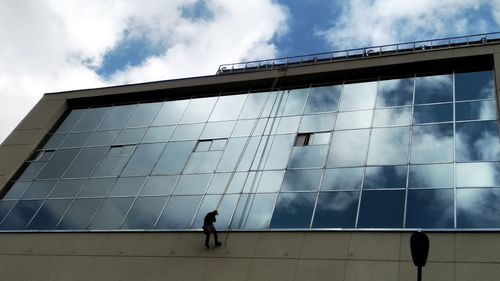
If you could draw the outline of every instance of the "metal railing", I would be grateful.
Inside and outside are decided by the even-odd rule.
[[[220,65],[216,74],[219,75],[245,72],[269,70],[279,69],[285,67],[290,67],[304,65],[308,65],[333,61],[350,60],[378,56],[417,52],[427,51],[446,48],[456,48],[474,45],[481,45],[494,43],[500,41],[500,32],[488,33],[471,35],[427,40],[393,44],[337,51],[311,54],[296,56],[278,58],[226,64]]]

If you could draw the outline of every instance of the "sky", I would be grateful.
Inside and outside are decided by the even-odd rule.
[[[0,142],[4,140],[8,135],[45,93],[215,74],[220,64],[331,51],[420,40],[500,31],[500,0],[318,0],[256,0],[246,1],[224,0],[16,0],[0,0],[0,112]]]

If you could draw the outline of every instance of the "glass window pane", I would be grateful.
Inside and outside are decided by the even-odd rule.
[[[255,172],[251,173],[245,172],[236,172],[238,173],[234,173],[233,177],[229,179],[230,183],[229,184],[224,186],[222,192],[220,193],[235,193],[248,192],[255,191],[251,188],[255,186],[254,180],[255,178]],[[281,180],[283,175],[281,175]],[[261,174],[263,173],[258,173]]]
[[[350,110],[367,109],[372,109],[374,106],[376,97],[377,89],[377,82],[363,82],[365,83],[345,84],[344,86],[340,103],[340,111]]]
[[[75,125],[85,113],[87,109],[75,109],[71,111],[58,128],[55,133],[66,133],[70,132]]]
[[[69,197],[71,198],[76,197],[77,194],[85,183],[87,181],[84,179],[65,179],[61,180],[50,194],[49,198],[65,198]]]
[[[156,103],[150,103],[138,104],[135,109],[125,125],[125,128],[138,127],[142,127],[149,126],[156,115],[162,105],[161,101]]]
[[[283,135],[271,136],[271,141],[272,145],[270,145],[271,149],[266,149],[264,156],[265,161],[265,169],[284,169],[287,165],[291,150],[293,146],[295,139],[295,134],[289,134],[287,135]],[[264,145],[264,142],[261,144]]]
[[[117,130],[113,130],[111,131],[98,131],[94,133],[86,145],[87,146],[107,145],[111,145],[114,140],[118,134],[120,132]]]
[[[198,174],[194,175],[182,175],[177,183],[173,193],[175,195],[183,195],[200,194],[204,194],[212,175],[213,174]]]
[[[307,115],[302,117],[301,123],[299,129],[299,133],[306,132],[314,132],[329,131],[333,130],[336,118],[336,114],[321,114],[317,115]]]
[[[460,123],[456,124],[456,161],[460,162],[471,161],[479,161],[500,160],[500,146],[498,125],[496,121],[485,121],[481,122],[474,122]]]
[[[292,153],[288,164],[288,168],[320,168],[325,166],[325,163],[328,152],[328,145],[315,145],[313,146],[297,146],[293,147]]]
[[[122,106],[116,106],[112,107],[110,111],[101,124],[100,123],[99,130],[117,129],[121,129],[125,123],[128,119],[129,116],[135,107],[135,105],[124,105]]]
[[[103,203],[93,219],[89,227],[91,229],[118,229],[122,223],[123,219],[128,211],[134,200],[134,198],[107,198]]]
[[[138,128],[136,129],[128,129],[122,130],[114,141],[113,144],[136,144],[140,142],[146,132],[147,128]]]
[[[240,137],[249,136],[251,135],[255,125],[256,121],[257,120],[251,119],[253,120],[241,120],[237,121],[235,126],[232,132],[232,137]]]
[[[60,147],[62,148],[77,147],[82,147],[87,141],[90,138],[91,134],[90,132],[86,132],[84,133],[76,133],[68,134],[66,138],[64,140]]]
[[[17,199],[21,198],[21,197],[31,184],[33,182],[15,182],[10,188],[3,198],[4,199]]]
[[[12,208],[17,201],[13,200],[7,200],[9,201],[3,200],[1,200],[0,203],[0,222],[5,218],[8,213]]]
[[[239,199],[240,195],[238,194],[231,195],[223,195],[221,200],[221,195],[209,195],[205,196],[201,204],[197,214],[193,222],[192,229],[201,228],[203,225],[203,220],[206,214],[217,208],[218,204],[220,200],[220,205],[218,209],[219,213],[216,224],[215,224],[217,229],[228,229],[230,221]]]
[[[436,190],[409,190],[408,195],[406,225],[407,228],[442,228],[440,229],[449,228],[454,228],[454,193],[453,189],[438,189]]]
[[[367,167],[365,173],[364,188],[368,189],[385,188],[406,188],[407,166],[381,166],[379,167]]]
[[[374,114],[373,127],[395,126],[402,125],[407,125],[411,124],[412,120],[412,115],[411,107],[398,107],[394,108],[386,109],[381,109],[375,110]]]
[[[183,125],[177,126],[171,138],[172,141],[193,140],[197,140],[199,137],[203,129],[204,125],[205,124],[192,124],[190,125]]]
[[[316,199],[317,193],[281,193],[278,198],[270,226],[270,228],[309,228]]]
[[[359,192],[320,192],[312,226],[314,228],[354,228],[355,226],[359,197]]]
[[[96,166],[108,149],[107,147],[94,147],[90,148],[83,148],[82,150],[65,173],[63,177],[69,178],[84,177],[88,177],[93,171]]]
[[[433,165],[410,165],[409,180],[408,188],[445,187],[453,187],[454,173],[454,169],[453,164],[435,164]]]
[[[108,153],[101,161],[96,168],[93,173],[93,177],[110,176],[118,176],[126,164],[130,156],[115,156],[111,153],[113,153],[113,146]],[[116,150],[122,151],[121,146]]]
[[[231,138],[228,142],[217,169],[217,171],[234,171],[235,167],[239,160],[239,158],[247,142],[247,138]]]
[[[330,132],[326,133],[315,133],[311,135],[311,139],[309,141],[309,145],[320,145],[329,144],[330,140],[331,134]]]
[[[246,95],[235,95],[231,96],[222,96],[218,99],[214,109],[210,117],[209,121],[217,121],[232,120],[236,120],[241,110],[246,98]]]
[[[32,162],[27,166],[18,180],[22,180],[24,181],[29,180],[33,180],[44,166],[45,166],[46,162]]]
[[[456,121],[475,120],[493,120],[497,119],[497,106],[495,100],[488,100],[490,101],[467,102],[455,103],[456,115]]]
[[[283,191],[311,191],[318,190],[323,170],[287,170],[285,175],[281,189]]]
[[[489,163],[456,163],[457,181],[457,187],[495,187],[500,186],[500,163],[496,162]]]
[[[500,189],[494,188],[475,188],[471,189],[457,189],[457,228],[500,228],[500,209],[498,203],[500,200]]]
[[[372,132],[367,163],[370,165],[383,165],[406,164],[408,161],[408,154],[409,134],[410,130],[409,127],[395,127],[393,128],[383,128],[373,129]]]
[[[257,118],[259,117],[264,105],[265,105],[269,98],[270,94],[270,93],[265,92],[263,93],[255,93],[249,94],[246,100],[240,115],[239,118],[242,119],[250,119]]]
[[[265,136],[263,137],[251,137],[247,145],[246,143],[245,145],[246,139],[238,141],[239,151],[243,150],[243,148],[246,144],[246,148],[240,161],[237,170],[240,171],[248,171],[252,166],[255,170],[259,164],[262,158],[263,148],[263,143],[267,142],[269,137]],[[239,155],[232,154],[233,165],[237,164],[238,159]],[[220,165],[222,165],[228,149],[230,148],[228,144],[228,148],[227,148]],[[237,138],[231,139],[229,144],[231,144],[231,141],[235,140],[236,142]],[[234,169],[224,170],[225,171],[231,171]],[[220,170],[222,171],[219,166],[218,172]]]
[[[180,176],[150,176],[147,180],[140,193],[140,195],[170,195],[177,180]]]
[[[405,190],[391,190],[389,191],[364,191],[361,197],[361,202],[358,223],[358,228],[403,228],[403,220],[405,197]]]
[[[306,100],[309,89],[310,88],[304,88],[302,89],[295,89],[286,91],[286,104],[283,110],[282,114],[283,116],[292,115],[299,115],[303,113]]]
[[[79,131],[94,131],[99,125],[105,116],[109,109],[109,107],[102,107],[100,108],[90,108],[86,111],[85,115],[81,118],[72,131],[74,132]]]
[[[188,142],[174,142],[168,143],[159,160],[153,171],[154,175],[163,174],[171,175],[174,174],[178,174],[183,170],[184,166],[192,152],[196,144],[196,141],[190,141]]]
[[[285,171],[281,170],[283,171],[269,171],[259,172],[258,175],[258,180],[257,191],[255,192],[275,192],[279,191],[281,185],[285,174]],[[253,179],[249,175],[249,179],[247,181],[247,185],[250,184]],[[246,189],[245,192],[249,192]]]
[[[276,120],[276,124],[274,126],[274,130],[272,130],[272,134],[281,134],[292,133],[296,133],[299,126],[300,120],[300,116],[295,116],[291,117],[283,117]]]
[[[192,123],[206,122],[217,100],[217,97],[212,97],[208,98],[200,98],[192,99],[189,104],[186,111],[184,113],[180,122],[181,124]]]
[[[446,122],[453,121],[453,108],[452,103],[443,104],[420,106],[415,106],[414,111],[414,124],[426,123],[441,122]]]
[[[184,170],[184,173],[210,173],[214,172],[218,164],[222,154],[222,151],[208,151],[206,152],[193,152]]]
[[[230,136],[234,126],[235,126],[235,122],[233,121],[229,121],[231,122],[223,122],[207,123],[202,133],[200,138],[203,139],[208,139],[227,138]]]
[[[68,210],[59,224],[57,228],[60,229],[72,229],[70,230],[86,229],[90,222],[98,207],[100,206],[103,199],[76,199]]]
[[[207,194],[220,194],[224,193],[225,190],[231,177],[231,173],[215,173],[213,177],[207,190]]]
[[[335,130],[353,129],[362,128],[367,128],[371,127],[372,122],[373,110],[365,111],[344,112],[338,113],[336,122],[335,126]]]
[[[152,126],[176,125],[179,121],[181,117],[189,102],[189,100],[179,100],[175,101],[166,101],[163,105],[152,124]]]
[[[439,124],[437,125],[414,126],[413,129],[411,153],[411,163],[424,163],[449,162],[453,161],[453,148],[454,144],[453,135],[453,124]]]
[[[101,178],[99,179],[89,179],[89,180],[82,189],[78,195],[78,197],[102,197],[106,196],[114,183],[116,179],[117,178]]]
[[[5,230],[23,230],[31,219],[35,213],[39,208],[43,202],[43,200],[22,200],[17,203],[9,214],[4,220],[0,226],[0,229]]]
[[[224,149],[227,142],[227,139],[216,139],[212,141],[210,148],[211,151],[220,151]]]
[[[42,230],[55,229],[59,221],[65,212],[68,208],[72,200],[47,200],[40,209],[36,215],[30,223],[27,229],[36,230]]]
[[[52,190],[57,182],[57,180],[45,180],[41,181],[34,181],[23,195],[23,197],[21,198],[27,199],[42,198],[46,198],[48,195]]]
[[[333,190],[356,189],[360,189],[361,185],[363,173],[363,168],[350,168],[330,169],[326,169],[323,180],[321,186],[321,190]]]
[[[437,75],[433,76],[417,77],[415,84],[415,104],[420,104],[442,102],[451,102],[453,99],[453,79],[452,75]]]
[[[108,196],[136,196],[143,185],[145,181],[146,177],[131,177],[129,178],[118,178]]]
[[[166,126],[162,127],[153,127],[149,128],[141,141],[142,143],[155,142],[167,142],[170,138],[175,128],[175,126]]]
[[[495,96],[494,88],[493,71],[483,71],[479,72],[459,73],[455,74],[455,93],[457,101],[468,100],[483,99],[494,98]]]
[[[165,143],[156,143],[152,144],[141,144],[137,146],[137,148],[122,172],[122,175],[126,176],[139,175],[146,175],[150,174],[155,165],[159,158],[165,146]]]
[[[52,135],[45,145],[44,145],[43,149],[54,149],[58,148],[63,141],[67,135],[68,134],[65,134],[61,135]]]
[[[200,196],[172,196],[165,207],[155,228],[158,229],[189,229],[191,225],[193,218],[202,198],[201,194]]]
[[[409,105],[413,104],[412,103],[413,98],[414,78],[405,78],[407,79],[402,79],[384,80],[379,82],[378,94],[376,104],[377,108],[383,107],[387,107]]]
[[[266,229],[269,224],[276,199],[278,195],[276,194],[269,193],[267,194],[243,194],[240,198],[230,228],[235,229]]]
[[[337,111],[339,102],[342,85],[333,85],[335,86],[313,87],[311,88],[309,94],[306,105],[305,113],[313,113],[322,112]]]
[[[121,228],[124,229],[150,229],[154,228],[154,226],[160,214],[162,209],[166,202],[168,197],[138,197],[125,219]]]
[[[332,142],[328,157],[327,167],[333,167],[358,166],[364,165],[366,160],[369,137],[370,130],[364,130],[336,131],[333,132]]]

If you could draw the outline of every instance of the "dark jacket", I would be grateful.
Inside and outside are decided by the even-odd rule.
[[[204,219],[204,225],[213,225],[214,222],[216,222],[216,213],[217,212],[213,211],[208,213],[207,214]]]

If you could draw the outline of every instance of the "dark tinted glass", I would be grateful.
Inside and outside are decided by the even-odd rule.
[[[494,98],[494,90],[493,71],[482,71],[484,72],[479,72],[459,73],[455,74],[455,93],[457,101],[481,99]]]
[[[60,178],[63,174],[72,161],[73,161],[80,149],[66,149],[64,150],[57,150],[54,155],[51,159],[41,171],[37,177],[43,179],[56,178]]]
[[[409,177],[409,181],[408,188],[433,187],[453,187],[453,179],[454,177],[453,164],[435,164],[433,165],[410,165]]]
[[[309,228],[317,193],[281,193],[278,198],[270,226],[270,228]]]
[[[495,100],[489,100],[487,101],[466,102],[456,103],[455,107],[456,109],[456,121],[477,120],[492,120],[497,119],[497,106]]]
[[[45,180],[41,181],[34,181],[23,195],[23,197],[21,198],[27,199],[42,198],[46,198],[48,195],[52,190],[57,182],[56,180]]]
[[[415,104],[433,103],[440,102],[451,102],[453,99],[453,79],[452,75],[438,75],[434,76],[417,77],[415,84]]]
[[[87,143],[86,146],[107,145],[111,145],[118,134],[120,132],[117,130],[114,130],[110,131],[99,131],[95,132]]]
[[[90,225],[90,229],[118,229],[122,223],[123,219],[128,211],[134,200],[134,198],[107,198],[103,203],[93,219]]]
[[[146,177],[131,177],[129,178],[118,178],[109,194],[109,196],[133,196],[137,195],[142,186],[145,181]]]
[[[415,124],[424,123],[442,122],[446,122],[453,121],[453,103],[442,104],[421,106],[415,106],[414,111],[414,120],[413,118]]]
[[[20,230],[24,229],[35,213],[43,202],[43,200],[22,200],[17,203],[6,218],[4,220],[0,226],[0,229],[7,230],[14,230],[18,229]]]
[[[457,228],[500,228],[500,209],[498,203],[500,199],[500,189],[494,188],[476,188],[472,189],[457,189]]]
[[[102,197],[106,196],[108,192],[111,188],[116,179],[117,178],[103,178],[99,179],[89,179],[89,180],[82,189],[78,195],[78,197]]]
[[[156,226],[157,229],[189,229],[191,225],[194,216],[202,198],[202,196],[172,196],[164,209]]]
[[[305,109],[305,113],[313,113],[322,112],[337,111],[342,87],[341,85],[336,85],[334,86],[316,87],[312,87],[310,90]]]
[[[151,229],[153,228],[168,197],[138,197],[125,219],[121,228],[124,229]]]
[[[101,159],[107,151],[108,147],[94,147],[90,148],[83,148],[79,154],[65,173],[63,177],[69,178],[86,177],[90,176],[93,171]]]
[[[156,143],[152,144],[144,144],[138,145],[134,153],[125,167],[121,175],[127,176],[138,175],[146,175],[150,174],[162,152],[165,146],[165,143]]]
[[[152,124],[154,126],[174,125],[177,124],[181,117],[189,102],[189,100],[181,100],[177,101],[166,101],[163,105]]]
[[[168,143],[160,158],[153,171],[153,174],[179,174],[187,161],[196,143],[195,141],[191,141],[187,142],[176,142]]]
[[[355,228],[356,215],[358,206],[359,192],[320,192],[312,226],[314,228]]]
[[[17,201],[12,200],[6,201],[7,200],[3,200],[1,201],[0,202],[0,222],[5,218],[8,213]]]
[[[129,129],[121,130],[117,137],[114,141],[113,144],[118,145],[131,144],[135,144],[139,143],[146,132],[147,128],[138,128],[134,129]]]
[[[87,110],[85,114],[79,121],[73,129],[72,131],[74,132],[79,131],[92,131],[96,129],[99,125],[105,116],[109,109],[108,107],[103,107],[101,108],[91,108]]]
[[[33,163],[29,163],[29,164],[23,172],[21,176],[20,176],[18,180],[33,180],[44,166],[45,166],[46,162],[31,162]]]
[[[379,167],[367,167],[365,173],[364,188],[370,189],[375,188],[406,188],[407,166],[381,166]]]
[[[160,109],[163,103],[146,103],[142,104],[138,104],[132,114],[127,121],[125,125],[126,128],[135,127],[140,127],[149,126],[156,115]]]
[[[378,95],[377,94],[376,108],[387,107],[407,105],[411,105],[413,98],[414,78],[408,78],[404,79],[384,80],[379,82]]]
[[[491,160],[500,160],[500,148],[498,124],[496,121],[484,121],[482,122],[476,122],[460,123],[456,124],[456,158],[457,162]]]
[[[31,184],[33,182],[17,182],[12,185],[7,193],[3,198],[4,199],[17,199],[21,198],[21,197]]]
[[[140,193],[140,195],[170,195],[177,180],[179,176],[150,176],[147,180]]]
[[[270,222],[277,196],[277,194],[243,194],[240,198],[231,224],[231,228],[236,229],[264,229],[268,228]]]
[[[86,181],[85,179],[66,179],[59,181],[59,182],[51,193],[49,197],[52,198],[56,198],[75,197],[80,190],[83,185]]]
[[[118,106],[112,107],[110,111],[99,126],[99,130],[117,129],[121,129],[125,123],[128,119],[129,116],[135,107],[135,105],[125,105],[123,106]]]
[[[29,225],[28,229],[38,230],[49,229],[55,229],[59,221],[69,206],[72,200],[47,200],[40,209]]]
[[[364,191],[361,197],[361,201],[358,225],[359,228],[399,228],[403,227],[404,202],[405,192],[404,190],[395,190],[393,191]]]
[[[56,133],[66,133],[70,132],[75,125],[85,113],[87,109],[76,109],[71,111],[56,131]]]
[[[454,228],[454,193],[453,189],[439,189],[437,190],[408,190],[406,228]]]
[[[88,132],[84,132],[82,133],[74,133],[68,134],[60,146],[60,148],[80,147],[84,146],[84,145],[90,137],[92,133]]]
[[[182,175],[179,179],[176,186],[173,192],[174,195],[179,195],[200,194],[204,194],[212,175],[213,174],[195,174],[193,175]]]
[[[73,230],[84,229],[88,227],[90,221],[100,205],[103,199],[76,199],[68,210],[59,224],[57,228],[60,229],[69,229]]]

